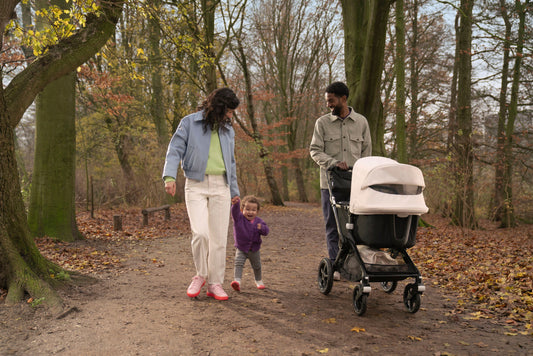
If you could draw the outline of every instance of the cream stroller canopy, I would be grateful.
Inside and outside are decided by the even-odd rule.
[[[423,175],[420,169],[414,166],[399,163],[394,160],[384,157],[373,156],[358,159],[352,169],[352,176],[349,208],[351,213],[363,215],[380,214],[396,214],[401,216],[412,215],[420,215],[428,212],[428,208],[425,203],[423,193],[425,186]]]

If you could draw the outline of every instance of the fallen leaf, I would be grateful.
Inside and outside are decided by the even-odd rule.
[[[351,330],[351,331],[359,333],[360,332],[364,332],[366,331],[365,328],[355,327],[354,326]]]

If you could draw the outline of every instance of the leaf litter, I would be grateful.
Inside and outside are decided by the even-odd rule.
[[[499,229],[495,223],[481,221],[479,230],[469,230],[450,225],[449,220],[431,214],[431,227],[418,228],[416,245],[408,251],[423,275],[435,286],[443,289],[447,297],[454,301],[454,308],[448,313],[469,320],[486,319],[507,328],[507,335],[517,334],[533,335],[533,233],[530,225],[523,225],[510,229]],[[95,219],[87,211],[77,214],[78,228],[88,242],[105,242],[94,247],[90,244],[64,243],[47,237],[36,239],[37,246],[44,256],[68,270],[97,274],[110,269],[120,269],[127,256],[118,255],[111,245],[126,242],[138,242],[172,234],[187,239],[190,232],[185,204],[172,204],[170,221],[164,220],[164,213],[151,213],[148,226],[142,227],[142,215],[139,208],[99,210]],[[122,215],[125,230],[113,231],[113,215]],[[164,262],[147,256],[150,262],[162,266]],[[275,211],[281,208],[268,205],[264,208]],[[332,318],[323,321],[329,323],[336,322]],[[355,332],[364,331],[354,327]]]

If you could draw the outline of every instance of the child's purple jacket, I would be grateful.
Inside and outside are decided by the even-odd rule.
[[[266,223],[260,217],[255,217],[253,221],[249,221],[242,213],[240,209],[240,201],[232,205],[231,209],[231,213],[233,221],[234,238],[235,242],[234,246],[244,252],[255,252],[259,250],[262,242],[261,235],[265,236],[269,234],[269,229]],[[257,224],[261,224],[261,229],[257,229]]]

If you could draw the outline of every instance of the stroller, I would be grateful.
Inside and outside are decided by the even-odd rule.
[[[336,222],[339,235],[339,251],[334,261],[328,258],[322,258],[318,270],[318,284],[320,292],[326,295],[331,291],[333,284],[333,272],[338,271],[344,279],[358,283],[353,290],[352,303],[356,315],[364,315],[367,307],[367,298],[371,291],[370,282],[379,282],[384,292],[391,293],[396,289],[398,281],[413,277],[415,282],[406,284],[403,295],[403,301],[409,312],[415,313],[420,309],[421,295],[425,290],[420,273],[405,250],[415,245],[415,238],[419,216],[428,211],[422,192],[425,186],[422,172],[417,167],[399,163],[391,159],[373,156],[358,159],[351,170],[345,171],[335,168],[328,171],[328,187],[330,194],[330,201]]]

